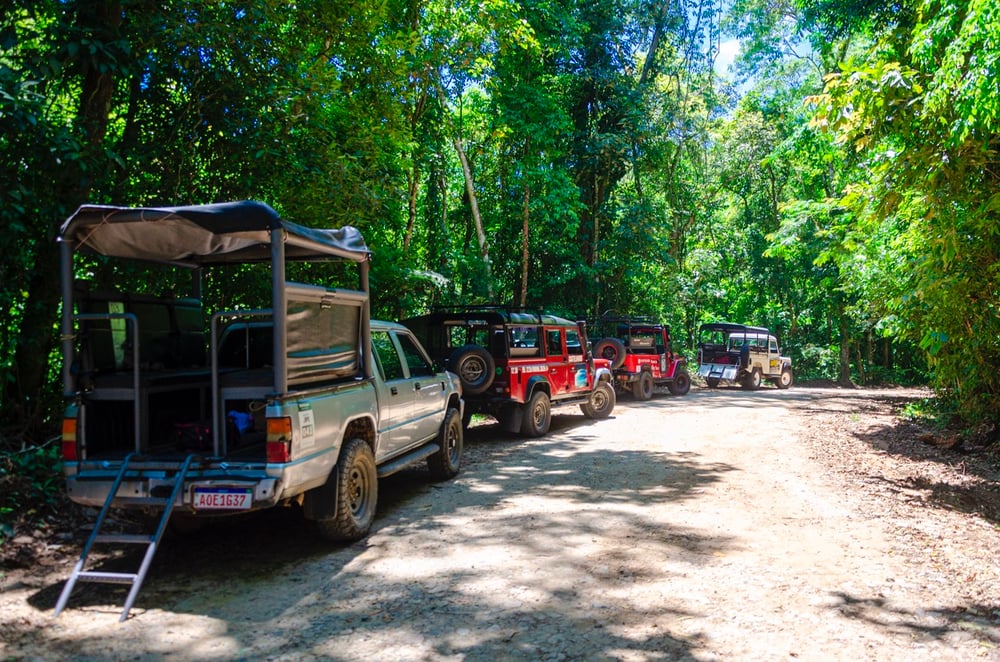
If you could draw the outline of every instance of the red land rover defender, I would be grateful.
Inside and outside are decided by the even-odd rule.
[[[438,308],[430,314],[401,321],[415,334],[434,360],[459,376],[463,386],[466,423],[473,412],[493,415],[509,431],[535,437],[544,435],[550,427],[552,405],[578,404],[585,415],[594,419],[607,418],[612,411],[616,401],[609,361],[590,355],[585,324],[548,314],[494,306]]]

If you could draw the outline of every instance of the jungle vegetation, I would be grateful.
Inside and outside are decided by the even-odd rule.
[[[495,303],[542,308],[583,320],[607,311],[655,316],[671,325],[677,348],[692,358],[699,323],[721,319],[771,327],[795,362],[797,377],[851,384],[930,383],[968,426],[993,426],[1000,414],[1000,221],[1000,70],[1000,15],[992,0],[506,0],[304,0],[295,1],[9,0],[0,16],[0,310],[0,440],[7,451],[39,446],[59,430],[57,229],[79,204],[176,205],[247,199],[263,200],[295,223],[317,226],[358,225],[373,251],[373,314],[392,320],[447,303]],[[723,68],[721,54],[739,44],[733,67]],[[102,278],[152,278],[134,271]]]

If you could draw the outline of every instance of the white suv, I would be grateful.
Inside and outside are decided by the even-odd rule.
[[[727,323],[711,323],[700,326],[698,350],[698,374],[704,377],[708,386],[714,388],[723,380],[738,383],[745,389],[754,390],[759,388],[765,380],[775,384],[779,389],[786,389],[791,386],[793,379],[791,359],[781,355],[777,340],[766,328]]]

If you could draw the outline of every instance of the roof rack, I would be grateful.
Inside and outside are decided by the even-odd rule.
[[[541,309],[499,305],[450,305],[448,306],[435,306],[431,311],[430,315],[452,315],[468,319],[476,315],[492,314],[496,316],[492,323],[522,325],[531,324],[535,325],[552,324],[562,325],[571,324],[576,325],[577,323],[569,319],[554,314],[548,313]]]

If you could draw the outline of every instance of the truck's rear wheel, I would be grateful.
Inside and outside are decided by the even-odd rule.
[[[463,451],[463,428],[458,409],[450,408],[447,413],[437,439],[440,450],[427,458],[427,466],[434,480],[447,480],[458,474],[460,470]]]
[[[653,397],[654,389],[654,384],[652,376],[649,372],[641,372],[639,377],[632,385],[632,391],[633,395],[636,400],[645,401],[649,400]]]
[[[689,392],[691,383],[690,377],[685,369],[679,367],[676,371],[673,381],[668,383],[668,388],[671,394],[679,396],[685,395]]]
[[[376,466],[372,450],[361,438],[351,438],[344,443],[340,457],[330,479],[335,481],[336,505],[333,516],[316,520],[320,534],[326,539],[340,541],[352,541],[362,539],[369,531],[375,515],[378,491]]]
[[[616,397],[614,389],[608,382],[601,382],[595,386],[588,402],[580,405],[581,410],[588,418],[595,419],[603,419],[608,417],[612,412],[616,403]]]
[[[747,390],[758,390],[761,386],[763,380],[761,370],[758,368],[754,368],[748,376],[746,376],[742,384],[743,388]]]
[[[548,432],[551,422],[551,410],[549,396],[543,390],[536,390],[532,395],[529,401],[525,406],[521,429],[523,435],[533,437],[539,437],[544,435]]]

